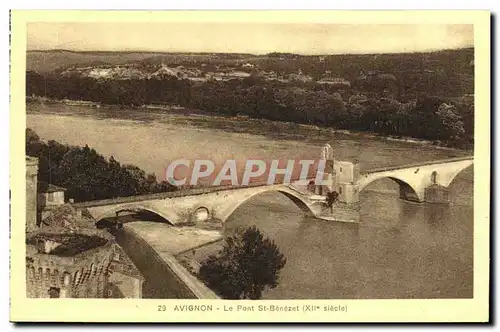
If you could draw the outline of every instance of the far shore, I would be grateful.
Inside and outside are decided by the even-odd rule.
[[[104,104],[96,102],[81,100],[59,99],[52,99],[44,97],[34,96],[26,96],[26,103],[53,104],[62,104],[68,106],[84,106],[98,109],[111,110],[125,107],[132,110],[144,110],[159,111],[178,115],[193,116],[210,117],[216,119],[231,119],[259,123],[265,122],[270,123],[274,123],[278,125],[294,125],[305,129],[318,130],[327,130],[331,132],[353,137],[374,138],[390,141],[401,142],[419,145],[431,146],[437,149],[466,152],[473,153],[473,147],[469,148],[464,148],[452,147],[441,141],[433,141],[410,137],[392,136],[384,136],[380,134],[339,129],[330,128],[292,122],[276,121],[260,118],[254,118],[244,115],[231,116],[231,115],[216,114],[197,109],[193,109],[175,105],[167,105],[153,104],[137,106],[127,105],[116,105]]]

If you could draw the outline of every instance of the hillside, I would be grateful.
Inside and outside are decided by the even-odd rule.
[[[385,135],[405,136],[443,141],[449,144],[470,145],[473,140],[474,98],[474,48],[420,53],[306,56],[302,55],[274,53],[265,55],[178,53],[91,52],[84,53],[63,51],[41,52],[29,52],[26,93],[31,97],[41,96],[53,99],[85,100],[104,104],[142,106],[154,104],[175,105],[226,115],[244,115],[252,117],[379,133]]]
[[[62,50],[55,50],[53,51],[28,51],[27,56],[26,69],[32,71],[36,71],[41,73],[50,72],[59,68],[66,68],[74,66],[88,66],[108,64],[118,64],[131,61],[138,61],[155,55],[151,53],[107,52],[77,52]]]

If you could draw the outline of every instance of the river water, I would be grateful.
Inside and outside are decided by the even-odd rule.
[[[457,175],[450,188],[451,205],[414,204],[399,200],[397,185],[390,180],[378,180],[361,191],[361,224],[336,223],[305,218],[298,207],[281,194],[268,193],[255,197],[237,209],[227,222],[225,231],[229,234],[238,226],[254,224],[274,239],[287,258],[287,264],[281,273],[279,287],[265,292],[264,299],[315,298],[319,299],[442,298],[471,298],[473,293],[473,167]],[[334,132],[328,129],[238,118],[211,117],[182,111],[125,110],[120,108],[99,109],[58,104],[28,104],[27,126],[33,129],[45,140],[51,139],[74,145],[88,145],[107,157],[112,155],[123,164],[135,164],[162,179],[164,170],[170,160],[203,158],[218,161],[229,159],[241,160],[258,158],[279,159],[318,158],[322,145],[331,143],[337,160],[358,160],[362,169],[448,158],[469,154],[462,151],[442,149],[426,145]]]

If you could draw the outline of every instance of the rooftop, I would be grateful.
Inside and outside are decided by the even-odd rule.
[[[61,187],[41,181],[39,181],[38,184],[38,190],[39,192],[48,193],[57,192],[66,191],[66,188]]]
[[[62,257],[69,257],[77,255],[83,252],[103,246],[108,243],[107,239],[95,235],[75,234],[53,233],[39,233],[26,239],[26,244],[34,246],[37,248],[38,253],[54,255]]]
[[[50,212],[42,221],[43,227],[45,229],[50,228],[56,233],[60,233],[79,232],[80,230],[88,228],[89,230],[94,227],[95,221],[91,218],[82,213],[80,217],[75,208],[69,204],[65,204],[59,206],[55,209]]]

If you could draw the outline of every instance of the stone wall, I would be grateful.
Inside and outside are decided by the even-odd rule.
[[[182,278],[173,268],[172,264],[176,264],[176,270],[186,269],[172,257],[172,260],[167,262],[145,241],[131,230],[123,229],[116,237],[118,243],[132,260],[146,280],[143,286],[143,297],[148,298],[163,298],[196,299],[200,298],[195,293]],[[200,285],[200,292],[205,292],[202,288],[207,288],[203,285]],[[190,274],[188,278],[194,278]],[[188,270],[184,271],[189,274]]]
[[[26,270],[26,294],[28,298],[47,298],[51,297],[70,298],[101,298],[105,297],[104,288],[107,282],[109,265],[113,256],[113,244],[111,243],[102,247],[96,248],[72,257],[63,257],[47,254],[38,253],[33,246],[27,245]]]
[[[37,185],[38,163],[38,159],[30,157],[26,157],[26,231],[32,231],[36,229],[38,220],[37,215],[38,215],[37,202]]]
[[[430,203],[441,203],[446,204],[450,202],[449,192],[449,188],[435,184],[425,189],[425,202]]]
[[[108,278],[108,282],[105,289],[105,298],[133,298],[138,299],[142,298],[142,292],[143,280],[141,279],[135,278],[119,272],[114,271]]]

